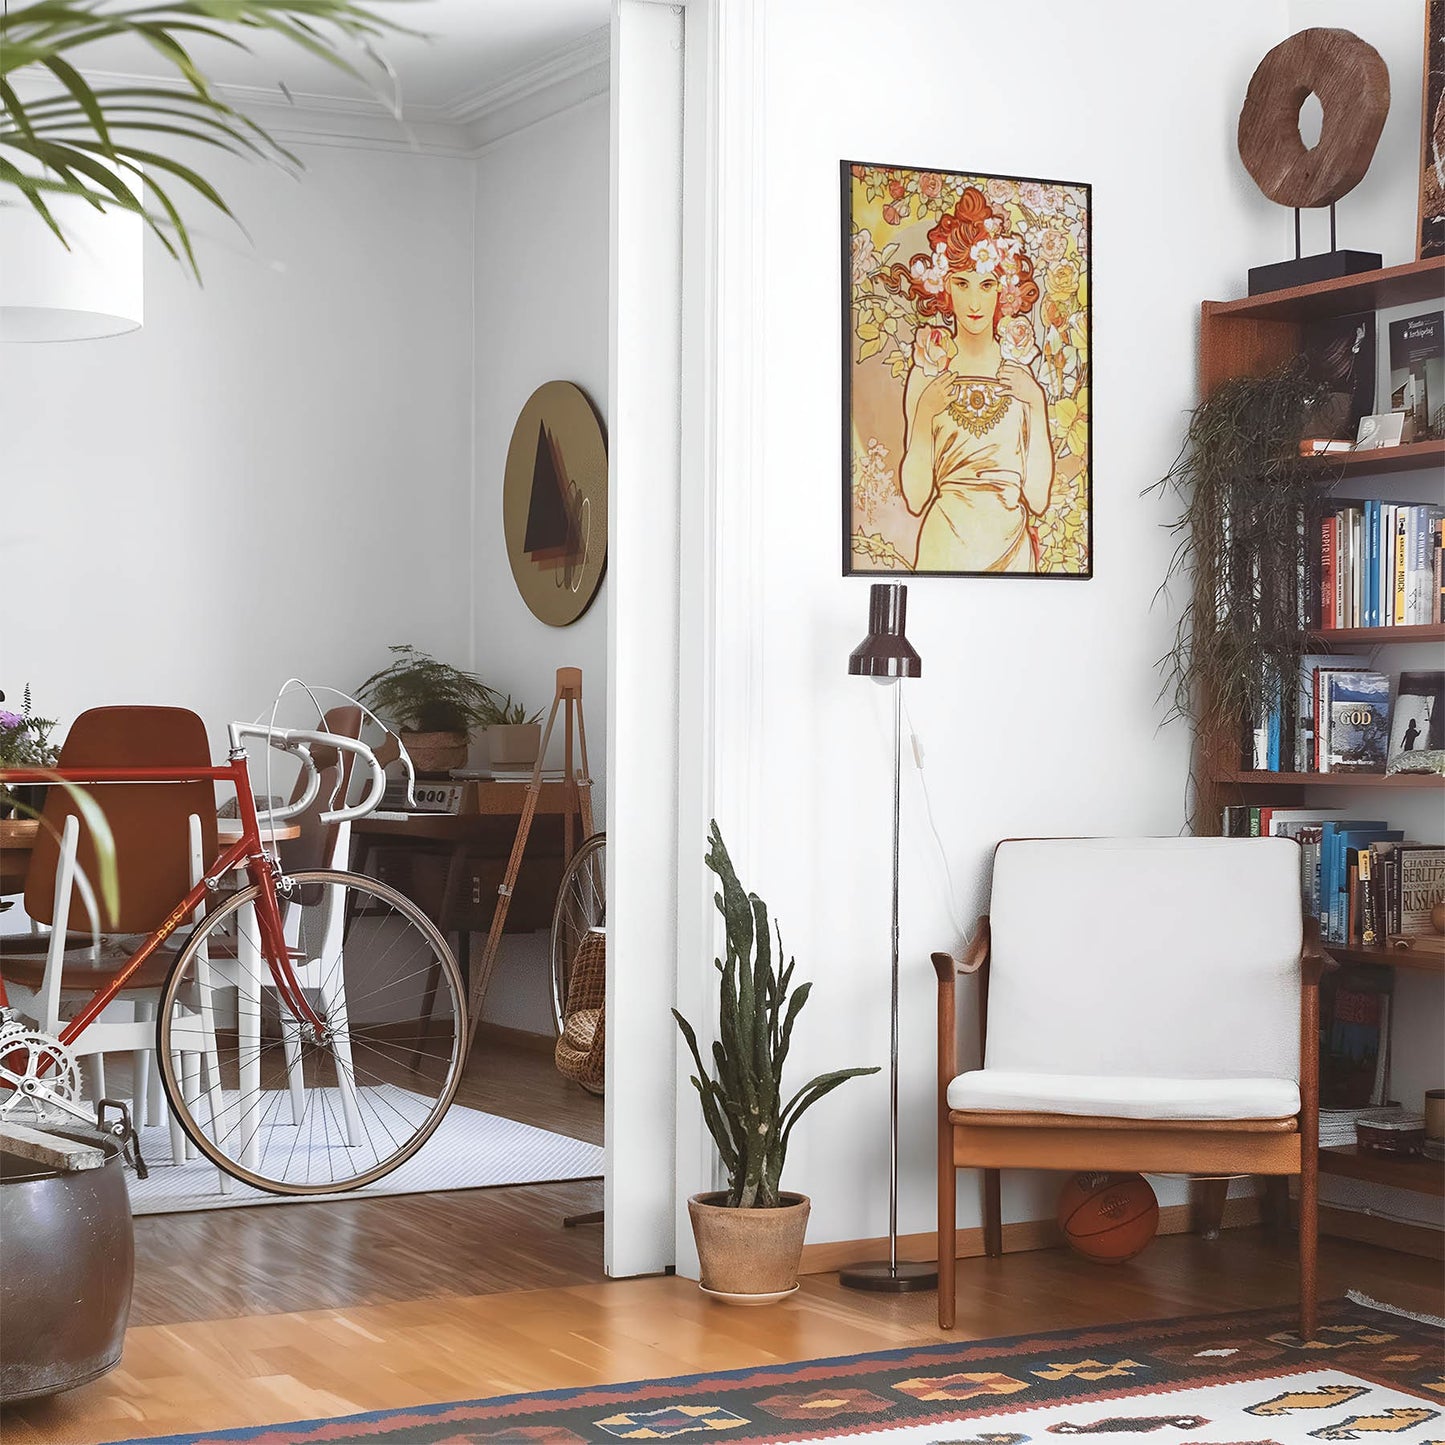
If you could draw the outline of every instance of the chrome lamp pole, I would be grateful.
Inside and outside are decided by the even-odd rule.
[[[921,658],[905,636],[907,590],[904,584],[888,581],[871,586],[868,636],[848,657],[849,675],[870,677],[882,685],[893,685],[892,925],[891,938],[889,1224],[889,1259],[882,1261],[870,1261],[842,1268],[839,1282],[852,1288],[877,1292],[908,1292],[936,1288],[938,1277],[936,1264],[898,1259],[898,1096],[899,1074],[899,916],[902,693],[897,685],[902,679],[921,677]]]

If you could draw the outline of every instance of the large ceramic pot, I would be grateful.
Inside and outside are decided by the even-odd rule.
[[[5,1254],[0,1276],[0,1402],[8,1403],[72,1388],[105,1374],[120,1362],[131,1299],[134,1259],[132,1219],[119,1144],[104,1134],[66,1130],[65,1136],[103,1149],[107,1157],[101,1168],[68,1173],[13,1154],[0,1153],[0,1234]]]
[[[744,1209],[727,1207],[725,1192],[694,1195],[687,1202],[699,1255],[702,1290],[725,1302],[736,1304],[766,1304],[790,1295],[798,1285],[798,1270],[811,1203],[805,1195],[782,1193],[779,1208]]]
[[[400,735],[402,742],[411,758],[416,774],[426,777],[447,777],[452,769],[465,768],[468,755],[468,735],[464,732],[445,731],[435,732],[415,732],[403,730]]]

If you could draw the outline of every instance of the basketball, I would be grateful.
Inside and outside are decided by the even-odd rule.
[[[1078,1173],[1070,1178],[1059,1194],[1057,1219],[1069,1245],[1083,1256],[1100,1263],[1119,1264],[1139,1254],[1154,1237],[1158,1226],[1158,1201],[1150,1184],[1139,1174]]]

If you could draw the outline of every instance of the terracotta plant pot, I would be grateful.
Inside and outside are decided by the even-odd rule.
[[[789,1294],[798,1283],[798,1270],[811,1205],[806,1195],[783,1193],[781,1207],[758,1209],[727,1208],[725,1193],[702,1193],[689,1198],[688,1207],[700,1260],[702,1289],[733,1303],[767,1303]]]
[[[418,775],[428,777],[445,777],[453,769],[466,767],[468,752],[468,735],[464,732],[443,731],[437,732],[414,732],[403,730],[400,735]]]
[[[535,765],[541,742],[541,725],[537,723],[494,725],[487,728],[485,736],[489,762],[493,768],[518,769]]]

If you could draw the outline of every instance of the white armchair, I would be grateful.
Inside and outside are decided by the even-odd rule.
[[[1285,838],[1009,839],[995,851],[991,902],[960,965],[943,952],[933,956],[939,982],[939,1324],[954,1325],[956,1169],[982,1168],[986,1253],[1002,1254],[999,1172],[1004,1167],[1299,1176],[1300,1333],[1313,1335],[1315,1320],[1318,978],[1323,964],[1314,920],[1302,919],[1298,846]],[[977,974],[982,1068],[959,1073],[956,1060],[955,977]]]

